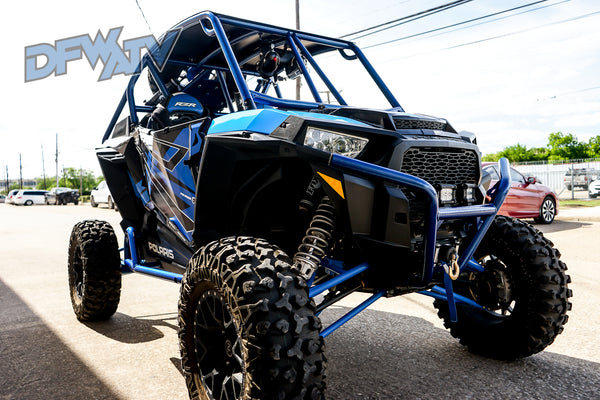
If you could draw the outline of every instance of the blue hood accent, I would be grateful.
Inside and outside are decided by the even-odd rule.
[[[270,134],[290,116],[294,115],[310,119],[317,119],[356,125],[367,127],[370,126],[358,121],[343,117],[332,115],[316,113],[291,111],[284,111],[273,109],[255,109],[228,114],[214,119],[211,124],[208,130],[208,134],[246,131],[265,134]]]

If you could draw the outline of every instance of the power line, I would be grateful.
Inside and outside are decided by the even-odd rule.
[[[559,93],[559,94],[543,98],[538,98],[537,101],[539,102],[541,101],[554,100],[560,97],[590,91],[600,89],[600,86],[592,86],[590,87],[584,88],[565,92]]]
[[[458,1],[451,2],[406,16],[379,24],[350,33],[340,36],[342,38],[353,36],[357,34],[364,33],[363,35],[354,38],[351,40],[356,40],[394,27],[438,13],[472,1],[474,0],[456,0]],[[372,32],[363,33],[378,28],[382,28]],[[386,25],[394,24],[390,26],[386,26]]]
[[[155,36],[153,32],[147,19],[146,18],[144,13],[138,1],[139,0],[135,0],[136,3],[138,8],[140,11],[144,20],[146,23],[150,32],[153,36]]]
[[[574,21],[600,14],[600,10],[595,12],[589,13],[579,16],[558,21],[529,28],[503,34],[487,38],[477,40],[460,44],[422,53],[391,59],[385,62],[395,61],[402,59],[410,58],[427,54],[430,54],[442,51],[454,49],[471,45],[502,38],[516,35],[539,29],[551,26]]]
[[[420,36],[458,26],[484,19],[531,6],[548,1],[549,0],[539,0],[537,1],[513,8],[500,11],[475,18],[437,28],[406,36],[386,41],[363,47],[363,49],[367,49],[400,41]],[[527,13],[550,7],[571,1],[572,0],[563,0],[556,3],[543,6],[524,11],[492,20],[462,28],[463,29],[473,27],[487,23],[489,23]],[[449,33],[456,30],[442,33],[443,34]]]

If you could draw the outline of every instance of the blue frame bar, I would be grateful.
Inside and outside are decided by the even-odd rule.
[[[380,298],[385,294],[385,290],[380,290],[374,294],[369,298],[353,309],[336,321],[326,328],[321,331],[320,336],[324,338],[343,325],[376,301]]]
[[[201,24],[206,34],[210,36],[215,35],[221,47],[224,56],[243,100],[244,108],[247,109],[257,109],[256,105],[245,82],[244,76],[240,68],[236,58],[219,19],[215,15],[210,12],[203,12],[198,16],[201,21]],[[203,23],[208,20],[211,21],[212,29],[208,29]]]
[[[477,262],[473,259],[471,259],[465,264],[464,268],[467,270],[469,270],[477,272],[483,272],[484,270],[484,268]]]
[[[421,291],[417,293],[441,300],[447,301],[447,293],[445,289],[439,286],[435,286],[429,291]],[[454,298],[459,305],[460,303],[465,304],[477,309],[483,309],[483,307],[474,301],[464,296],[454,293]]]
[[[360,48],[353,43],[351,48],[358,57],[361,62],[377,85],[383,93],[392,106],[402,112],[404,111],[400,104],[396,99],[392,93],[365,56]]]
[[[302,61],[301,55],[298,49],[292,36],[289,32],[287,35],[287,39],[290,45],[291,49],[295,56],[298,64],[307,83],[316,102],[322,103],[322,100],[314,83],[306,67]]]
[[[124,257],[122,264],[127,267],[133,272],[141,273],[147,275],[175,282],[176,283],[180,283],[183,275],[150,266],[156,264],[143,264],[139,263],[137,249],[135,243],[135,232],[133,227],[127,227],[126,232],[129,243],[129,254],[131,258]]]
[[[340,105],[347,105],[347,104],[338,91],[320,67],[306,48],[298,38],[296,34],[292,34],[291,36],[295,44],[305,56],[311,65],[336,99]]]
[[[314,297],[331,288],[367,270],[370,266],[366,263],[363,263],[335,277],[328,280],[322,284],[311,287],[309,291],[309,296],[310,298]]]
[[[103,143],[109,138],[120,115],[127,101],[127,92],[125,91],[109,124],[102,139],[102,143]]]

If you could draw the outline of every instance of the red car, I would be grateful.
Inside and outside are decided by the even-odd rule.
[[[535,222],[545,224],[551,224],[558,213],[558,198],[552,189],[537,182],[536,177],[529,177],[525,178],[521,173],[511,167],[511,186],[506,199],[499,211],[499,214],[519,218],[534,218]],[[499,179],[499,173],[497,163],[483,163],[484,177],[487,172],[492,181],[490,187],[494,185]]]

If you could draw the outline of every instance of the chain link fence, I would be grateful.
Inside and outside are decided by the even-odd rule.
[[[534,162],[512,163],[511,166],[527,177],[534,176],[538,181],[554,190],[560,199],[571,199],[588,198],[588,185],[593,181],[600,178],[600,159],[586,159],[582,160],[553,161],[551,164],[546,161]]]

